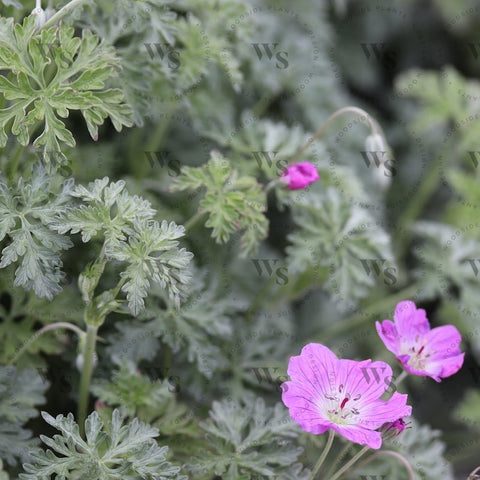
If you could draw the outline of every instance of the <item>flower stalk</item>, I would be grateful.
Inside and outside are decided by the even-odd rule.
[[[332,429],[331,431],[330,429],[328,438],[325,446],[320,457],[315,466],[309,478],[309,480],[314,480],[316,475],[320,469],[326,458],[331,448],[333,441],[335,433]]]
[[[370,448],[371,447],[365,446],[340,469],[331,477],[327,480],[336,480],[339,478],[355,464]]]
[[[47,28],[54,25],[72,10],[79,5],[87,1],[85,0],[71,0],[71,1],[54,14],[51,18],[42,25],[42,28]]]
[[[355,113],[366,119],[370,126],[373,135],[379,135],[383,138],[383,133],[381,128],[374,118],[369,115],[366,111],[360,108],[352,106],[348,106],[338,110],[331,115],[318,129],[315,133],[301,149],[297,153],[290,162],[290,164],[296,163],[303,153],[315,140],[321,136],[328,125],[336,118],[341,115],[345,113]]]
[[[86,337],[82,354],[83,356],[83,364],[80,385],[78,412],[78,422],[80,429],[80,433],[83,437],[85,433],[85,427],[84,425],[87,411],[89,396],[89,392],[93,369],[95,354],[95,350],[97,338],[98,326],[89,324],[87,327]]]

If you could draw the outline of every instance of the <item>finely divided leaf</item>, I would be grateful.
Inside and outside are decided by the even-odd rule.
[[[123,425],[123,420],[118,410],[114,410],[107,429],[96,412],[89,415],[85,422],[86,441],[80,437],[79,428],[70,412],[67,417],[59,415],[55,418],[42,411],[43,419],[62,433],[51,438],[41,436],[42,441],[50,448],[45,452],[40,451],[31,456],[36,462],[23,465],[26,473],[20,475],[21,480],[50,480],[52,476],[56,480],[75,480],[79,478],[105,480],[110,480],[116,477],[131,480],[141,478],[147,480],[162,480],[167,479],[186,480],[187,477],[179,474],[180,468],[166,461],[168,447],[159,447],[154,439],[159,434],[157,430],[135,419],[128,424]]]

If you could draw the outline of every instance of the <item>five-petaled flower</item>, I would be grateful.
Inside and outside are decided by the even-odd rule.
[[[303,348],[301,354],[290,358],[287,372],[292,380],[282,383],[282,400],[289,409],[290,415],[304,430],[313,434],[322,434],[331,428],[353,442],[376,449],[380,448],[382,432],[376,430],[386,423],[395,421],[399,418],[411,416],[411,407],[406,405],[407,395],[396,392],[388,401],[379,399],[388,387],[392,376],[392,371],[389,365],[383,362],[367,360],[361,362],[344,359],[338,359],[334,353],[321,344],[311,343]],[[375,370],[383,375],[368,375]]]
[[[453,325],[446,325],[431,329],[425,311],[417,308],[413,301],[403,301],[397,304],[394,315],[394,322],[387,320],[376,322],[377,331],[388,350],[395,354],[407,372],[421,376],[429,376],[438,382],[443,378],[451,376],[459,370],[463,364],[464,354],[460,350],[461,335]]]
[[[285,172],[281,176],[280,181],[287,183],[287,189],[292,190],[300,189],[304,188],[312,183],[316,181],[320,178],[316,168],[314,165],[308,162],[301,162],[288,166]]]

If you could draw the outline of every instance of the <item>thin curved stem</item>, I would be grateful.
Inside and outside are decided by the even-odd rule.
[[[292,164],[296,162],[303,153],[324,131],[329,124],[336,118],[341,115],[345,113],[356,113],[363,117],[365,117],[369,123],[373,134],[378,133],[383,136],[382,130],[378,123],[364,110],[360,108],[351,106],[346,107],[342,108],[332,114],[319,128],[314,135],[299,151],[293,158],[289,163]]]
[[[329,435],[325,446],[320,457],[310,475],[308,480],[314,480],[316,475],[324,462],[331,448],[333,441],[335,433],[335,431],[333,430],[329,430]]]
[[[409,476],[409,480],[416,480],[415,473],[412,468],[410,464],[402,455],[397,452],[389,450],[384,451],[376,452],[356,466],[354,470],[356,470],[367,464],[371,461],[378,457],[378,456],[383,455],[391,456],[399,460],[405,467],[407,471]]]
[[[54,14],[41,28],[47,28],[53,25],[63,18],[63,17],[76,7],[81,4],[85,2],[87,0],[71,0],[71,1]]]
[[[348,462],[329,479],[330,480],[336,480],[352,466],[357,462],[359,458],[365,454],[370,448],[371,447],[365,446],[363,449],[358,452],[355,456],[351,458],[349,462]]]
[[[197,212],[186,222],[184,224],[185,231],[191,230],[200,220],[205,214],[206,213],[201,213]]]
[[[27,341],[21,348],[9,363],[9,366],[17,361],[17,360],[24,352],[39,336],[48,331],[60,328],[68,329],[73,331],[82,339],[86,335],[85,332],[75,325],[67,322],[57,322],[48,325],[44,327],[37,331],[34,335],[30,337]]]
[[[467,480],[475,480],[479,477],[475,474],[480,471],[480,466],[479,466],[469,474],[469,476]]]

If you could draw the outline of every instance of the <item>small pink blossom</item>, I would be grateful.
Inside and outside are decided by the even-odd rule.
[[[381,426],[411,414],[411,407],[406,405],[407,395],[396,392],[388,401],[379,399],[389,386],[392,376],[392,371],[389,365],[383,362],[374,362],[367,360],[359,362],[345,359],[338,359],[334,353],[321,344],[311,343],[303,348],[301,354],[290,358],[287,372],[292,380],[282,383],[282,400],[289,409],[290,415],[304,430],[313,434],[321,434],[331,429],[355,443],[366,445],[374,449],[380,448],[382,440],[382,432],[377,431]]]
[[[314,165],[308,162],[301,162],[288,166],[285,172],[281,176],[281,181],[287,183],[287,189],[292,190],[300,189],[304,188],[312,183],[316,181],[320,178],[316,168]]]
[[[417,309],[413,301],[403,301],[397,304],[394,315],[394,322],[387,320],[376,322],[377,332],[388,350],[395,354],[407,372],[421,376],[429,376],[438,382],[443,378],[451,376],[463,366],[464,354],[460,350],[461,335],[455,327],[451,325],[442,326],[431,329],[424,309]]]

